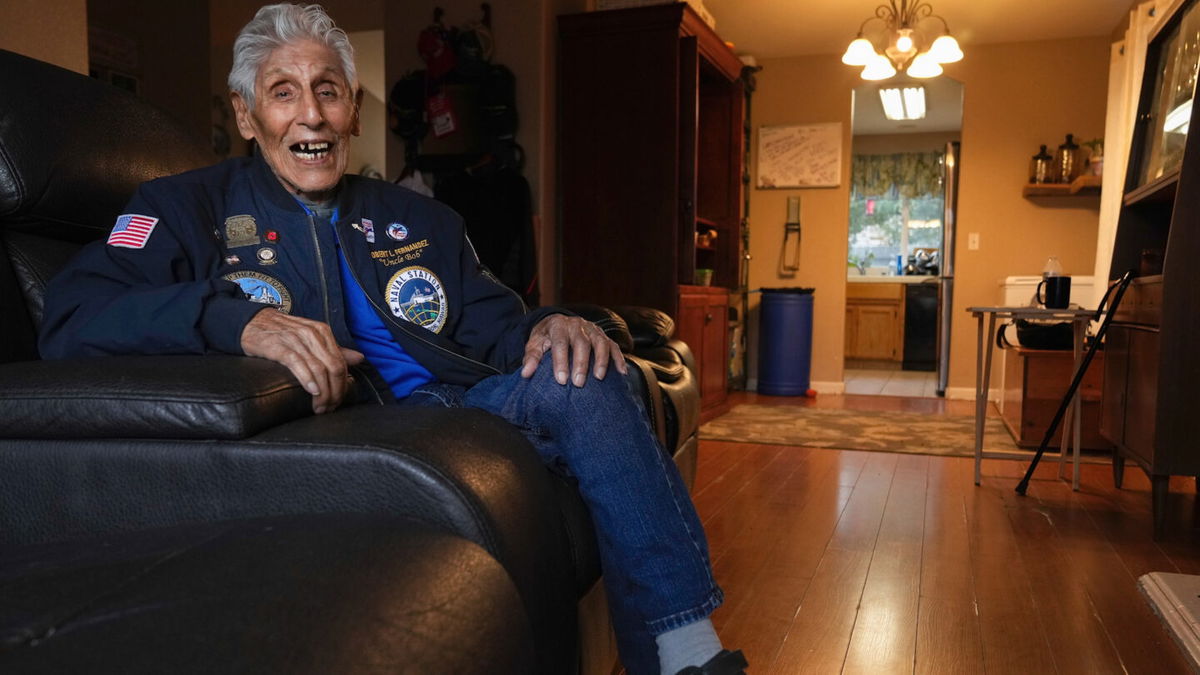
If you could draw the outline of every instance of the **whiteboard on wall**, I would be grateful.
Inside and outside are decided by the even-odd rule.
[[[763,126],[759,130],[757,173],[756,188],[805,188],[836,187],[840,186],[842,145],[842,124],[837,122],[805,125]]]

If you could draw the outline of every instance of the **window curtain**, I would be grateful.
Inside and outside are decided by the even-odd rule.
[[[941,193],[942,183],[944,152],[926,152],[921,153],[904,153],[881,155],[853,155],[852,160],[851,174],[852,192],[854,196],[898,196],[911,198]]]

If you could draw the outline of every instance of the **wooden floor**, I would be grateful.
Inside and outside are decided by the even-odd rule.
[[[1055,478],[1057,462],[1044,463],[1023,498],[1012,491],[1027,464],[1004,460],[986,461],[982,486],[972,485],[972,459],[815,449],[787,446],[701,441],[694,498],[708,533],[715,572],[728,597],[713,619],[727,647],[744,649],[754,673],[1188,673],[1189,666],[1136,588],[1137,577],[1151,571],[1200,573],[1200,516],[1193,482],[1173,479],[1166,537],[1152,541],[1149,483],[1137,469],[1126,470],[1124,490],[1114,490],[1109,465],[1085,465],[1079,493]],[[857,396],[823,396],[813,400],[740,394],[735,402],[970,414],[973,402]]]

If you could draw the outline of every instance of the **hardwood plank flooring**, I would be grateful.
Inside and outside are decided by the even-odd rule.
[[[1193,479],[1172,480],[1166,535],[1158,542],[1151,539],[1150,484],[1134,467],[1126,471],[1124,489],[1114,489],[1108,464],[1084,465],[1079,493],[1057,478],[1057,463],[1043,463],[1023,498],[1012,491],[1027,465],[1009,460],[985,460],[983,485],[972,485],[972,459],[846,451],[701,440],[694,497],[709,538],[715,574],[728,599],[712,618],[727,646],[745,650],[753,673],[1189,673],[1188,664],[1137,590],[1136,578],[1150,571],[1200,573],[1200,508]],[[849,395],[791,399],[734,393],[734,402],[971,415],[973,402]]]

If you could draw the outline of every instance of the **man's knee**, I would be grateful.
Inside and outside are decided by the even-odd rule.
[[[558,401],[566,397],[576,405],[586,400],[595,398],[598,402],[607,400],[611,397],[629,397],[629,390],[625,378],[614,368],[610,367],[602,380],[594,376],[594,356],[589,361],[583,386],[575,386],[568,377],[567,385],[559,384],[555,376],[551,354],[546,353],[531,379],[531,384],[535,386],[543,396]]]

